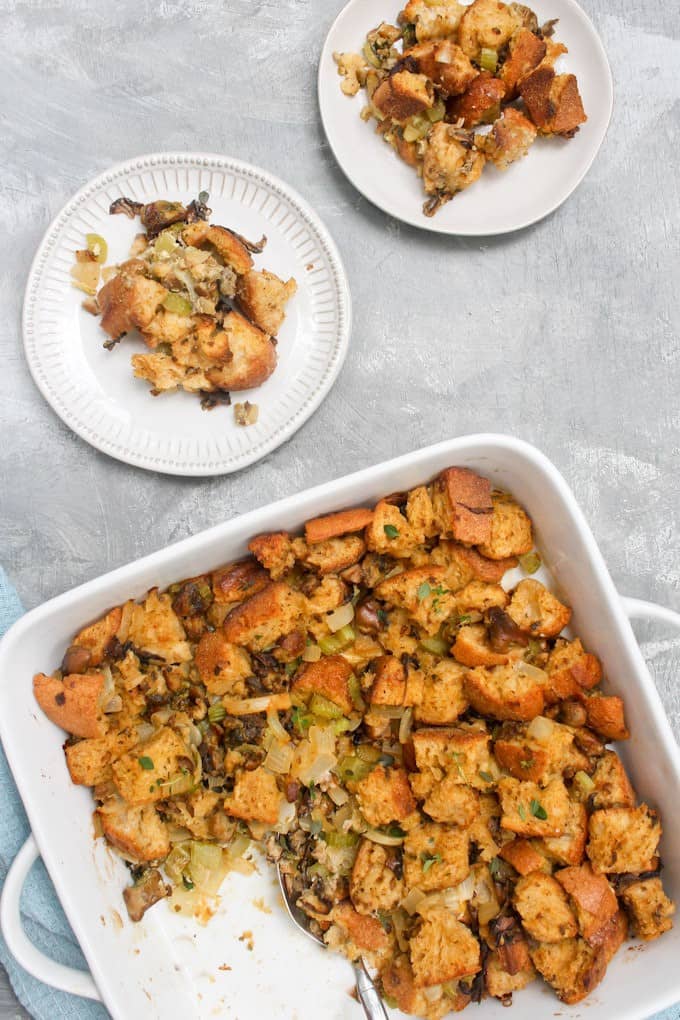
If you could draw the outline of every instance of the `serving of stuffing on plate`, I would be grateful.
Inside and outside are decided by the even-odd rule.
[[[434,1020],[489,995],[509,1005],[513,993],[542,978],[566,1004],[578,1003],[594,989],[627,936],[653,940],[671,928],[674,905],[663,890],[658,846],[663,827],[655,808],[639,801],[620,758],[608,744],[629,738],[622,699],[601,691],[601,662],[567,631],[572,609],[532,575],[540,566],[530,518],[512,497],[466,467],[449,467],[427,484],[382,498],[375,507],[347,509],[308,521],[299,535],[281,531],[253,537],[249,557],[119,605],[75,636],[58,671],[34,677],[35,697],[48,717],[68,732],[64,756],[73,782],[93,787],[97,829],[128,863],[134,882],[123,892],[133,921],[162,898],[176,911],[204,909],[230,869],[245,869],[251,841],[281,866],[292,897],[330,948],[373,965],[385,1001],[406,1013]]]
[[[467,7],[454,0],[410,0],[397,17],[398,25],[383,23],[368,33],[360,53],[334,53],[343,93],[353,97],[363,88],[367,102],[360,116],[377,122],[377,132],[422,179],[427,198],[423,211],[430,216],[457,193],[477,182],[488,163],[502,171],[526,154],[539,135],[571,139],[586,118],[575,75],[555,72],[555,63],[567,48],[553,38],[555,21],[540,26],[534,12],[525,5],[494,0],[476,0]]]
[[[203,193],[187,206],[175,201],[157,201],[143,205],[125,197],[114,201],[109,212],[140,217],[145,231],[136,236],[128,260],[115,267],[101,268],[107,257],[107,242],[97,234],[87,235],[87,248],[78,252],[72,274],[75,285],[89,294],[83,306],[101,319],[102,328],[109,338],[104,345],[111,350],[127,335],[137,331],[149,349],[149,353],[132,355],[133,375],[150,382],[152,395],[181,389],[199,395],[205,408],[230,402],[229,392],[258,388],[272,373],[277,365],[276,335],[284,320],[286,304],[297,290],[294,278],[284,281],[268,270],[254,268],[253,254],[261,254],[267,239],[254,244],[229,228],[209,223],[208,195]],[[254,424],[257,414],[236,414],[237,424]],[[105,284],[98,290],[101,277]]]

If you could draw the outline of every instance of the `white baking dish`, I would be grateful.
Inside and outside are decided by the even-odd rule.
[[[603,661],[611,690],[624,696],[633,736],[621,750],[639,795],[661,811],[665,828],[661,849],[669,895],[680,898],[680,754],[620,600],[592,535],[568,487],[551,463],[531,446],[505,436],[483,435],[453,439],[304,492],[216,527],[88,583],[30,612],[11,629],[0,646],[0,733],[34,833],[12,868],[3,893],[1,925],[11,951],[30,972],[60,988],[102,999],[116,1020],[230,1017],[250,1020],[267,1014],[303,1020],[357,1020],[361,1009],[349,995],[352,973],[346,961],[320,949],[294,930],[278,905],[271,873],[262,863],[254,876],[228,875],[218,913],[206,928],[158,906],[137,926],[127,921],[121,893],[127,874],[121,862],[99,841],[93,842],[91,791],[71,785],[62,754],[63,734],[44,717],[33,701],[31,679],[35,671],[55,666],[74,631],[123,599],[207,570],[242,554],[250,536],[266,529],[296,528],[307,518],[352,504],[369,503],[388,492],[416,485],[450,464],[471,466],[510,491],[526,506],[536,525],[537,543],[564,596],[574,608],[574,629]],[[636,952],[623,948],[586,1006],[589,1020],[638,1020],[680,999],[680,927]],[[32,947],[20,928],[18,897],[37,844],[92,971],[93,980],[50,962]],[[559,1003],[539,981],[516,996],[515,1014],[526,1020],[583,1015],[584,1005],[570,1008]],[[485,1001],[476,1015],[487,1019],[509,1015],[497,1002]],[[655,612],[645,604],[629,603],[632,615]],[[678,623],[680,617],[662,609],[656,614]],[[253,949],[238,938],[245,932],[252,932]]]

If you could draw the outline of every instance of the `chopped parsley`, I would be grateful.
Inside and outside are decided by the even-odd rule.
[[[497,878],[500,873],[500,863],[498,857],[492,859],[489,863],[489,870],[493,878]]]
[[[422,864],[422,869],[423,873],[427,873],[428,871],[434,864],[442,861],[441,855],[437,853],[431,854],[425,852],[421,852],[420,857]]]
[[[399,534],[399,531],[397,527],[391,524],[386,524],[383,529],[385,534],[388,538],[393,539],[397,538]]]
[[[422,601],[430,595],[433,590],[428,582],[424,582],[417,588],[417,597],[419,601]]]
[[[383,609],[379,608],[376,614],[381,625],[387,627],[389,623],[388,613]]]
[[[524,804],[519,803],[518,806],[517,810],[520,817],[523,821],[526,820],[526,811],[523,805]]]
[[[194,883],[190,879],[183,875],[182,880],[184,888],[188,890],[194,890]]]
[[[532,799],[530,804],[530,808],[531,814],[535,817],[540,820],[545,820],[549,817],[545,809],[538,800]]]
[[[494,782],[493,777],[490,773],[482,770],[479,770],[478,774],[483,781],[490,784]]]
[[[146,756],[142,756],[138,758],[139,764],[143,770],[154,770],[154,762],[150,757]]]
[[[393,838],[401,838],[405,837],[406,833],[399,825],[393,824],[387,828],[386,833],[389,836]]]
[[[534,757],[531,757],[527,759],[522,759],[520,763],[522,769],[528,769],[532,768],[535,763]]]

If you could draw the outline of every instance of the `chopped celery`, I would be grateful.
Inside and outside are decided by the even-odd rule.
[[[492,49],[482,48],[480,56],[480,67],[484,70],[493,73],[496,71],[498,62],[498,54],[496,50]]]
[[[449,653],[449,643],[439,636],[423,638],[420,643],[423,649],[435,655],[443,656]]]
[[[365,778],[371,770],[372,765],[367,762],[363,761],[355,755],[347,755],[340,760],[334,770],[341,780],[357,782]]]
[[[105,263],[108,253],[108,248],[106,240],[100,234],[91,233],[87,233],[86,236],[87,249],[98,263]]]
[[[190,300],[175,292],[169,292],[163,302],[163,306],[168,311],[180,315],[190,315],[192,311],[192,306]]]
[[[541,565],[541,559],[538,553],[534,550],[519,557],[519,562],[523,571],[528,574],[533,574],[538,570]]]
[[[354,706],[357,710],[362,711],[365,707],[362,695],[361,685],[359,679],[353,672],[348,679],[348,688],[351,699]]]
[[[312,714],[322,719],[332,720],[340,718],[343,714],[342,709],[331,700],[318,693],[313,693],[309,705],[309,709]]]
[[[159,254],[172,252],[177,246],[176,240],[173,234],[170,230],[164,230],[156,239],[154,245],[155,252]]]
[[[226,710],[224,706],[220,701],[211,705],[208,710],[208,718],[211,723],[215,723],[219,722],[226,717]]]
[[[335,848],[344,848],[353,847],[358,842],[359,838],[358,834],[354,832],[350,832],[333,830],[329,830],[321,836],[328,846]]]

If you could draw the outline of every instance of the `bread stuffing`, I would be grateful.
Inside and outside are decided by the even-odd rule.
[[[564,1003],[579,1003],[603,980],[609,961],[628,936],[653,941],[671,928],[675,906],[664,890],[660,850],[663,823],[654,805],[640,801],[612,742],[626,740],[634,726],[621,699],[609,693],[598,657],[570,631],[571,606],[538,579],[532,520],[516,500],[467,467],[452,466],[410,492],[392,493],[373,506],[344,509],[302,523],[298,531],[279,530],[251,537],[248,556],[115,607],[74,635],[58,669],[34,677],[35,698],[50,721],[66,731],[65,765],[74,784],[92,787],[97,831],[126,862],[132,876],[124,897],[133,923],[155,904],[204,917],[229,870],[246,870],[254,848],[279,865],[292,900],[327,947],[372,966],[386,1003],[414,1016],[435,1020],[488,996],[508,1005],[531,982],[544,981]],[[473,61],[489,40],[487,20],[462,17],[466,52]],[[157,294],[148,277],[125,313],[145,322]],[[437,32],[448,6],[423,5],[423,35]],[[222,253],[241,252],[232,237],[218,236]],[[514,7],[501,24],[512,40]]]

